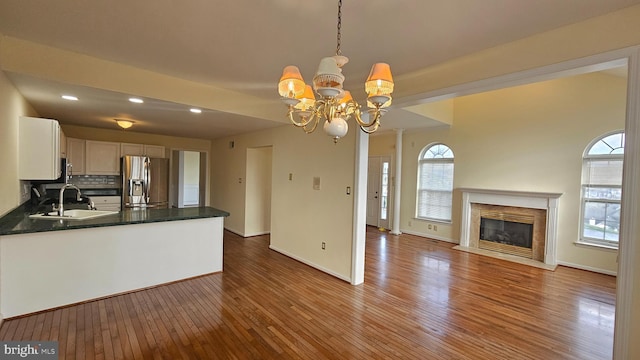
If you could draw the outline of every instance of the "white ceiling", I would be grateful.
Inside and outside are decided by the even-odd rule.
[[[237,0],[224,2],[207,0],[176,1],[168,0],[117,2],[106,0],[1,0],[0,5],[0,33],[14,37],[189,80],[221,87],[273,102],[273,106],[281,106],[284,119],[285,108],[278,100],[276,85],[284,65],[297,64],[306,80],[310,81],[321,57],[334,55],[336,46],[337,1],[319,0]],[[449,0],[445,1],[375,0],[345,0],[342,11],[342,53],[351,59],[344,69],[345,87],[351,89],[356,98],[364,99],[363,83],[373,62],[389,62],[395,77],[404,76],[441,62],[640,3],[640,0]],[[57,83],[25,74],[9,73],[9,77],[41,116],[57,118],[63,123],[112,128],[114,117],[129,117],[136,120],[136,131],[204,138],[213,138],[282,125],[277,122],[221,112],[215,109],[207,109],[200,115],[188,113],[189,104],[178,104],[148,99],[144,106],[134,106],[126,101],[130,94],[120,94],[104,90]],[[440,124],[395,108],[383,120],[387,129],[396,121],[410,127]],[[60,100],[59,93],[72,92],[82,100],[72,104]]]

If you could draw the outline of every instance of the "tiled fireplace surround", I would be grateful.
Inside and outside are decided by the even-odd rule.
[[[460,188],[462,195],[462,210],[460,243],[457,249],[505,259],[548,269],[555,269],[557,262],[556,256],[557,246],[557,228],[558,206],[559,199],[562,194],[558,193],[494,190],[486,189]],[[533,249],[534,259],[529,259],[519,256],[505,254],[498,252],[479,248],[479,231],[480,213],[487,210],[499,211],[503,209],[505,213],[534,214],[539,220],[534,227],[534,244]]]

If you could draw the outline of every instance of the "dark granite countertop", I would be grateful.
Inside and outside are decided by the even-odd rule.
[[[127,209],[116,214],[99,217],[93,219],[81,220],[51,220],[35,219],[29,218],[29,215],[34,213],[33,208],[29,203],[25,203],[4,216],[0,220],[0,236],[5,235],[21,234],[75,229],[124,225],[159,222],[186,220],[202,218],[221,217],[225,217],[230,216],[228,212],[211,207],[178,208],[160,209],[132,210]]]

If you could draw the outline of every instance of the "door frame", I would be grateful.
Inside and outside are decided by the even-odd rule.
[[[389,229],[392,222],[393,199],[392,182],[394,175],[393,160],[393,156],[389,155],[370,155],[368,158],[368,166],[370,165],[372,159],[377,159],[380,167],[377,192],[378,198],[378,203],[377,207],[378,213],[375,226]],[[382,164],[384,160],[388,160],[389,165],[387,187],[387,218],[383,220],[381,216],[382,192],[383,184],[382,178],[383,174],[382,169]],[[369,183],[372,177],[368,176],[367,185],[367,192],[368,194]],[[368,215],[368,203],[367,206],[367,219]],[[369,202],[368,197],[366,202]]]

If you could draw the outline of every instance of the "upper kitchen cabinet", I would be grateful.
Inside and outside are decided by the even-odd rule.
[[[120,175],[120,153],[121,143],[85,140],[86,152],[85,173],[91,175]]]
[[[125,156],[129,155],[134,156],[140,156],[144,155],[144,145],[142,144],[124,143],[120,143],[121,149],[121,156]]]
[[[67,158],[67,144],[66,137],[61,128],[60,130],[60,134],[59,138],[60,146],[60,157],[63,158]]]
[[[86,159],[85,152],[85,145],[86,141],[82,139],[71,138],[67,138],[67,164],[71,164],[71,175],[85,175],[85,163]]]
[[[146,156],[156,158],[165,158],[165,146],[151,145],[138,144],[128,143],[121,143],[121,156],[131,155],[132,156]]]
[[[144,155],[145,155],[152,158],[165,158],[165,147],[163,146],[151,145],[144,145],[145,151]]]
[[[19,179],[26,180],[53,180],[61,177],[60,144],[60,135],[61,131],[58,121],[51,119],[45,119],[29,117],[20,117],[19,121],[18,142],[18,171]]]

